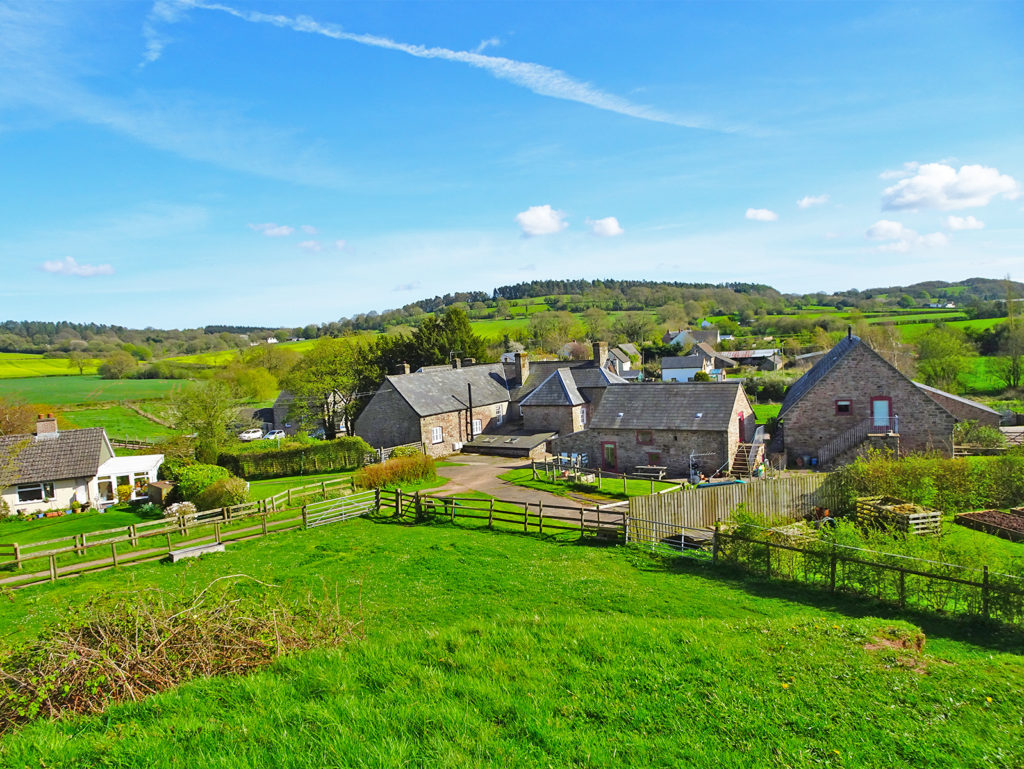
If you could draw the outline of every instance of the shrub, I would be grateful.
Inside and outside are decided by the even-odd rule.
[[[273,441],[255,441],[234,447],[220,454],[218,464],[230,470],[234,474],[244,478],[268,478],[352,469],[361,466],[365,456],[374,450],[362,439],[353,435],[330,441],[310,441],[308,445],[297,444],[292,447],[279,449],[275,446]]]
[[[411,483],[435,476],[435,465],[432,458],[418,453],[416,457],[399,457],[390,459],[383,463],[365,466],[355,477],[355,483],[364,488],[380,489],[389,486],[399,485],[403,483]]]
[[[1006,445],[1005,435],[997,428],[980,424],[972,419],[955,424],[953,434],[954,443],[958,445],[968,445],[986,448],[999,448]]]
[[[164,511],[164,517],[171,518],[185,517],[196,514],[197,510],[196,505],[191,502],[180,502],[168,506]]]
[[[119,503],[123,504],[129,502],[131,499],[133,487],[128,484],[123,484],[116,487],[116,495]]]
[[[249,484],[241,478],[229,477],[217,481],[200,493],[196,499],[196,506],[202,510],[208,510],[216,508],[227,507],[244,503],[248,499]]]
[[[203,491],[218,481],[229,477],[230,473],[224,468],[217,465],[209,465],[196,463],[183,468],[179,473],[176,490],[184,500],[194,502]]]
[[[168,458],[165,454],[165,459],[158,471],[158,479],[178,483],[182,472],[187,468],[196,464],[194,459],[188,458]]]
[[[419,447],[411,446],[399,446],[394,449],[391,454],[391,458],[414,457],[422,455],[422,451]]]

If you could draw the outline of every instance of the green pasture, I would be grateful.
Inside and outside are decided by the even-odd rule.
[[[112,405],[100,408],[61,411],[62,415],[73,428],[103,427],[110,438],[133,438],[151,440],[156,440],[178,434],[174,430],[144,417],[124,406]]]
[[[752,402],[751,404],[755,414],[756,423],[764,425],[769,419],[777,417],[781,408],[782,403],[760,403]]]
[[[52,518],[33,519],[28,521],[10,520],[0,522],[0,543],[15,543],[23,545],[86,533],[97,532],[121,528],[155,519],[160,516],[145,516],[138,513],[138,508],[127,504],[112,506],[102,513],[95,510]]]
[[[305,606],[309,593],[340,604],[360,625],[349,643],[278,659],[266,669],[244,676],[203,679],[93,715],[38,721],[0,738],[0,764],[5,766],[228,767],[623,767],[892,767],[896,766],[1017,767],[1023,762],[1020,634],[927,616],[898,617],[893,609],[787,585],[746,580],[701,565],[570,535],[539,537],[486,529],[478,523],[396,525],[382,520],[360,520],[228,545],[228,552],[177,564],[153,563],[76,578],[12,593],[0,605],[0,623],[8,640],[28,638],[104,593],[131,596],[157,589],[185,597],[210,587],[204,601],[239,600],[272,606],[279,601]]]
[[[113,402],[128,400],[161,399],[188,383],[182,380],[141,379],[105,380],[95,375],[68,377],[37,377],[17,379],[0,379],[0,396],[10,397],[28,403],[58,406],[71,404]]]
[[[223,350],[221,351],[199,353],[169,357],[161,360],[170,363],[175,363],[189,365],[224,366],[240,357],[238,350]]]
[[[576,483],[566,480],[550,481],[550,475],[545,476],[538,468],[538,478],[534,481],[531,468],[523,468],[509,471],[498,476],[501,480],[520,486],[548,492],[560,496],[583,495],[596,501],[609,501],[626,499],[630,497],[647,495],[678,486],[677,483],[665,481],[652,481],[637,479],[627,479],[624,488],[622,478],[603,478],[599,489],[597,482],[591,483]]]
[[[48,358],[40,354],[14,353],[6,353],[0,352],[0,379],[60,376],[79,376],[77,365],[71,366],[69,360],[64,358]],[[89,374],[95,374],[100,361],[93,359],[87,359],[83,371]]]
[[[1006,322],[1006,318],[985,318],[987,319],[959,320],[943,323],[949,328],[965,330],[970,329],[978,331],[994,327]],[[930,323],[922,323],[918,324],[906,324],[898,327],[902,340],[907,343],[914,343],[922,336],[934,329],[934,325]]]

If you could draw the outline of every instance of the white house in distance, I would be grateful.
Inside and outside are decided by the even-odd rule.
[[[713,370],[711,359],[696,354],[684,356],[667,357],[661,358],[662,381],[690,382],[698,372],[703,372],[711,376]]]
[[[116,457],[103,428],[93,428],[59,431],[54,415],[39,416],[35,434],[0,436],[0,456],[16,453],[14,462],[17,472],[12,485],[0,489],[0,496],[11,513],[31,513],[54,509],[70,509],[73,503],[102,508],[117,502],[116,490],[119,485],[132,486],[132,500],[146,500],[148,483],[157,480],[157,472],[164,459],[162,454]]]

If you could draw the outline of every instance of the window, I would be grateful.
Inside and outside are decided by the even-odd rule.
[[[33,484],[18,485],[17,489],[18,499],[19,503],[35,502],[53,499],[55,495],[53,483],[37,483]]]
[[[835,400],[835,415],[848,415],[852,413],[852,401],[848,400]]]
[[[587,422],[587,410],[585,406],[580,409],[580,422],[582,426],[585,426]]]
[[[443,436],[442,427],[432,427],[432,444],[440,444],[443,440]]]
[[[638,430],[636,433],[636,442],[639,444],[653,444],[653,431],[649,430]]]
[[[482,421],[478,419],[474,419],[472,422],[472,437],[479,435],[482,431]]]
[[[660,452],[647,452],[647,461],[649,466],[660,466],[661,461],[661,457]]]
[[[499,425],[503,424],[504,418],[504,404],[500,403],[496,405],[495,414],[496,420],[496,424]]]
[[[99,481],[98,486],[98,492],[101,501],[112,501],[114,498],[114,490],[112,481],[108,478]]]

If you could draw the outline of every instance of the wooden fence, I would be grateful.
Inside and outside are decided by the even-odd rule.
[[[715,564],[729,564],[763,577],[803,583],[837,592],[872,598],[895,606],[979,617],[1013,623],[1024,622],[1024,579],[991,571],[988,566],[967,566],[940,562],[846,546],[815,538],[787,536],[778,531],[745,525],[741,533],[716,529],[713,534],[712,559]]]
[[[663,494],[680,489],[681,485],[647,475],[622,474],[599,468],[584,468],[547,460],[531,460],[532,479],[548,481],[552,483],[567,482],[595,485],[599,491],[628,494],[628,481],[640,482],[645,484],[650,483],[650,494]],[[658,483],[670,485],[668,487],[656,492],[655,487]]]
[[[717,522],[730,520],[735,510],[742,504],[747,511],[767,520],[802,518],[817,507],[835,507],[835,500],[830,497],[825,482],[828,474],[814,473],[787,478],[758,480],[721,486],[697,487],[669,493],[629,498],[629,519],[626,536],[628,542],[654,542],[661,538],[681,534],[683,529],[711,529]]]

